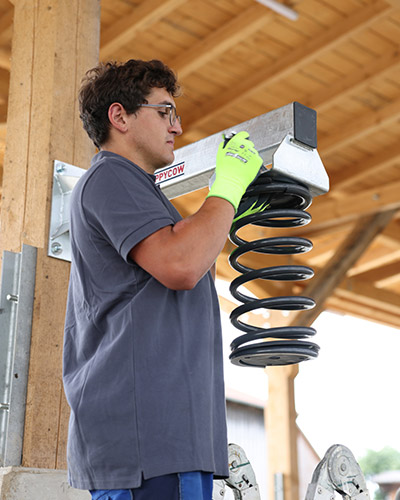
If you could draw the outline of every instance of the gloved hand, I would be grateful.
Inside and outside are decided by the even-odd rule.
[[[248,186],[255,178],[262,164],[262,160],[255,148],[253,143],[248,139],[249,135],[247,132],[243,131],[238,133],[228,140],[224,139],[219,146],[217,154],[215,174],[215,180],[211,187],[207,197],[214,196],[224,198],[232,204],[236,212],[242,197]]]
[[[243,197],[239,205],[232,222],[231,231],[235,229],[237,222],[246,216],[258,213],[263,212],[270,206],[270,201],[271,195],[267,194],[260,194],[247,197]]]

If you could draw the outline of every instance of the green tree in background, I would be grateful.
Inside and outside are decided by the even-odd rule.
[[[363,473],[367,480],[373,476],[382,472],[393,470],[400,470],[400,452],[390,447],[386,446],[381,451],[368,450],[364,456],[358,459],[359,464]],[[382,490],[379,487],[374,496],[375,500],[384,500],[385,496]]]

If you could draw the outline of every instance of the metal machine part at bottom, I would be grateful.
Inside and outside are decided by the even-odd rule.
[[[236,500],[259,500],[261,499],[259,490],[254,471],[243,449],[239,445],[231,443],[228,447],[229,475],[228,479],[214,481],[213,490],[213,500],[220,500],[224,499],[225,493],[225,485],[229,487],[233,492],[234,498]]]
[[[330,447],[323,458],[314,471],[311,482],[308,487],[305,500],[334,500],[335,492],[339,493],[345,499],[369,500],[369,492],[368,492],[365,479],[359,465],[350,450],[346,447],[342,445],[337,444]]]
[[[365,479],[361,470],[351,451],[345,446],[337,444],[330,447],[315,469],[307,490],[305,500],[334,500],[336,493],[340,494],[344,500],[370,500]],[[228,449],[229,463],[229,478],[224,480],[214,480],[212,500],[223,500],[225,496],[225,486],[229,487],[233,492],[235,500],[262,500],[253,468],[244,451],[241,447],[235,444],[230,444]],[[275,499],[284,500],[283,474],[275,474]]]

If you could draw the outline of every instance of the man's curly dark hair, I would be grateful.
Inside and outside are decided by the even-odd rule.
[[[121,104],[128,114],[136,113],[140,104],[148,103],[146,99],[151,92],[153,88],[164,88],[174,97],[179,96],[179,85],[176,77],[172,70],[159,60],[144,61],[132,59],[124,63],[109,62],[105,64],[100,64],[86,73],[79,92],[79,104],[80,116],[84,128],[95,145],[99,148],[106,142],[109,136],[110,123],[108,117],[108,109],[112,103],[117,102]]]

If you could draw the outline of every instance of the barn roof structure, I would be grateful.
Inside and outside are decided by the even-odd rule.
[[[182,95],[177,102],[185,133],[177,140],[177,147],[185,146],[217,132],[296,101],[317,111],[318,151],[331,181],[329,193],[315,198],[309,210],[313,220],[307,227],[292,229],[290,234],[310,238],[315,246],[311,252],[290,258],[290,262],[313,267],[317,276],[308,284],[256,283],[249,287],[258,296],[276,296],[288,292],[308,294],[316,299],[318,307],[298,321],[309,325],[324,308],[400,328],[400,0],[288,0],[275,2],[290,9],[291,19],[255,0],[39,0],[0,0],[0,175],[2,235],[1,250],[19,251],[23,242],[39,248],[24,451],[24,464],[41,467],[64,467],[67,408],[60,385],[50,385],[48,378],[60,379],[60,359],[65,287],[69,270],[46,255],[52,173],[50,160],[59,159],[86,168],[92,152],[85,136],[80,136],[75,97],[82,73],[99,61],[158,58],[176,70],[182,86]],[[206,191],[199,190],[172,201],[184,217],[200,207]],[[218,276],[229,281],[235,276],[226,259],[233,247],[228,241],[218,261]],[[251,235],[279,236],[286,231],[250,229]],[[260,256],[252,255],[243,259],[258,266]],[[292,389],[287,384],[283,397],[293,398]],[[293,380],[295,373],[287,370],[282,378]],[[295,420],[293,404],[287,411]]]
[[[397,209],[400,203],[400,6],[398,0],[357,0],[330,2],[319,0],[291,0],[285,3],[298,14],[297,20],[289,19],[254,0],[167,0],[163,1],[101,0],[100,57],[101,61],[160,58],[178,73],[184,92],[178,103],[183,119],[184,133],[176,146],[182,146],[296,100],[318,112],[318,150],[330,178],[331,186],[329,194],[315,200],[310,210],[314,221],[302,233],[313,240],[314,250],[297,260],[318,270],[325,268],[351,231],[365,223],[364,217]],[[353,314],[396,327],[400,326],[400,231],[398,214],[394,211],[374,239],[368,242],[340,282],[327,296],[326,306],[333,310]],[[1,0],[0,6],[0,169],[5,148],[13,21],[13,5],[7,0]],[[197,207],[204,193],[195,193],[175,202],[184,215]],[[229,268],[220,271],[229,278]]]

